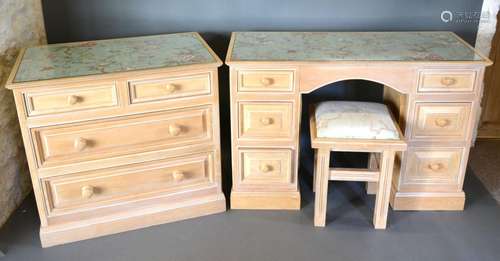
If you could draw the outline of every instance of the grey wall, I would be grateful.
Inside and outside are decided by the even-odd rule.
[[[121,37],[175,32],[192,31],[200,32],[220,57],[224,59],[229,39],[229,32],[254,30],[313,31],[364,31],[389,30],[394,31],[417,30],[443,30],[456,32],[470,43],[474,43],[478,25],[474,23],[443,23],[440,17],[442,10],[456,12],[481,12],[482,0],[186,0],[180,1],[166,0],[46,0],[43,3],[48,42],[52,43]],[[374,84],[353,89],[347,86],[359,86],[359,81],[347,84],[337,84],[336,88],[319,90],[304,98],[304,103],[321,99],[337,99],[380,100],[381,88]],[[221,116],[221,132],[223,152],[223,171],[226,175],[225,187],[230,187],[229,172],[230,152],[229,139],[228,73],[227,67],[220,68]],[[304,143],[303,163],[309,161],[310,155],[307,149],[307,136],[304,135]]]
[[[45,0],[43,3],[49,43],[107,38],[151,34],[171,32],[192,31],[205,32],[209,40],[218,51],[224,51],[226,46],[227,32],[239,30],[390,30],[447,30],[456,32],[470,42],[474,41],[477,28],[476,23],[443,23],[440,19],[440,15],[443,10],[449,10],[453,12],[481,12],[482,0],[327,0],[186,0],[182,1],[166,0]]]

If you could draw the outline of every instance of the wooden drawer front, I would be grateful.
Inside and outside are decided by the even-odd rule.
[[[120,155],[131,154],[135,152],[148,151],[157,149],[174,148],[185,145],[210,141],[212,136],[210,108],[199,108],[151,114],[144,116],[124,117],[114,120],[93,121],[87,124],[73,124],[32,129],[40,165],[46,166],[90,160]]]
[[[292,123],[293,119],[293,103],[291,102],[276,103],[244,102],[239,102],[239,138],[291,138],[293,129]]]
[[[210,73],[203,73],[205,74],[200,74],[178,77],[173,77],[156,79],[135,81],[129,82],[129,87],[131,103],[137,103],[149,101],[167,100],[168,99],[183,97],[187,97],[203,95],[207,95],[211,93],[210,82]]]
[[[239,70],[238,73],[238,91],[243,92],[265,92],[269,91],[278,92],[292,92],[294,84],[294,70]]]
[[[293,181],[292,178],[292,150],[288,149],[239,149],[240,159],[240,179],[239,181],[240,185],[291,185]]]
[[[413,136],[415,138],[437,137],[441,138],[464,139],[466,134],[470,112],[470,103],[416,103],[416,123],[414,127]]]
[[[463,149],[459,148],[418,148],[407,152],[408,161],[407,172],[403,182],[407,185],[417,184],[454,185],[458,185],[460,173],[460,168],[462,160]]]
[[[101,206],[118,201],[123,202],[130,199],[136,200],[142,197],[152,196],[158,194],[178,192],[194,186],[205,185],[214,182],[213,163],[213,153],[205,153],[174,158],[160,161],[129,165],[75,175],[65,176],[60,176],[44,179],[42,183],[44,187],[50,212],[56,213],[68,211],[86,205]]]
[[[424,70],[420,75],[418,91],[421,92],[469,92],[473,91],[476,75],[475,71],[462,70],[450,71]]]
[[[89,87],[75,88],[56,91],[38,92],[29,92],[25,94],[25,101],[28,115],[31,116],[58,113],[76,111],[114,106],[118,106],[117,91],[115,85],[107,85],[109,86]]]

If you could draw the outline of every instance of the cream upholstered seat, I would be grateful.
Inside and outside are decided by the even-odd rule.
[[[317,137],[322,138],[335,138],[358,139],[400,139],[399,134],[397,129],[387,107],[383,104],[371,102],[341,101],[327,101],[317,104],[315,112],[317,133]]]
[[[315,204],[314,225],[322,227],[326,224],[327,197],[328,191],[328,181],[358,181],[371,183],[375,187],[376,195],[373,222],[376,229],[385,229],[387,224],[387,217],[394,165],[395,154],[406,150],[407,145],[399,128],[394,122],[389,111],[385,105],[376,103],[366,102],[334,101],[328,101],[317,104],[315,110],[310,116],[310,124],[311,146],[315,152],[315,158],[313,179],[315,195]],[[346,168],[330,167],[330,151],[370,152],[370,159],[367,168]]]

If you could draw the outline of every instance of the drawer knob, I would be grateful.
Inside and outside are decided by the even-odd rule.
[[[437,119],[435,120],[435,124],[439,127],[444,127],[449,126],[450,122],[450,120],[449,119],[445,119],[441,118],[442,119]]]
[[[85,149],[89,144],[89,141],[86,139],[79,137],[80,138],[76,138],[74,142],[74,147],[77,151],[81,151]]]
[[[443,169],[444,168],[443,164],[439,163],[431,163],[427,166],[430,170],[435,171],[439,171]]]
[[[273,84],[274,82],[273,78],[265,77],[261,79],[261,83],[265,86],[269,86]]]
[[[82,98],[76,95],[71,95],[69,96],[68,97],[68,104],[70,105],[74,105],[78,103],[82,100]]]
[[[456,84],[457,80],[455,78],[451,77],[444,77],[441,79],[441,83],[446,86],[451,86],[455,84]]]
[[[271,170],[272,172],[272,166],[268,164],[261,164],[259,168],[261,172],[266,173],[270,172]]]
[[[86,185],[81,188],[81,195],[83,199],[90,199],[94,194],[94,187],[89,185]]]
[[[166,84],[165,87],[165,91],[169,94],[174,92],[177,88],[178,87],[174,84],[170,83],[168,84]]]
[[[177,136],[181,133],[182,127],[176,124],[171,124],[170,126],[169,124],[169,128],[168,130],[170,135],[173,136]]]
[[[267,125],[265,126],[273,124],[273,118],[269,117],[264,117],[260,119],[260,123],[261,121],[262,125]]]
[[[172,172],[172,175],[174,182],[179,182],[183,180],[184,180],[184,176],[185,176],[183,172],[178,170]]]

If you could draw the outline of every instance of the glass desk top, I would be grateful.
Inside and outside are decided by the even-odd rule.
[[[237,32],[233,34],[234,41],[231,56],[228,61],[311,61],[320,62],[343,61],[483,61],[487,61],[451,32]]]
[[[29,48],[25,52],[13,82],[23,82],[92,75],[128,71],[198,64],[216,63],[218,61],[208,50],[197,33],[179,33],[171,34],[103,40],[72,43],[54,44]]]

